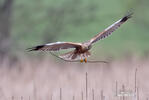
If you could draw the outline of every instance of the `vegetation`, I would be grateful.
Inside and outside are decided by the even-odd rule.
[[[13,7],[11,13],[11,34],[10,38],[12,43],[11,49],[12,53],[16,55],[16,54],[23,53],[26,48],[36,45],[49,42],[61,41],[65,41],[82,42],[89,39],[94,36],[98,32],[100,32],[127,13],[130,9],[134,9],[134,13],[133,18],[126,23],[119,29],[113,33],[113,35],[104,40],[97,43],[94,51],[99,51],[96,53],[101,54],[108,56],[109,55],[113,55],[117,56],[125,54],[129,52],[131,54],[133,53],[138,55],[145,55],[148,53],[149,47],[147,44],[149,41],[148,36],[149,38],[148,30],[149,20],[148,5],[149,1],[145,0],[122,0],[124,1],[116,0],[112,0],[108,1],[102,0],[60,0],[62,1],[56,0],[29,0],[31,1],[25,0],[13,0]],[[0,3],[1,7],[4,5],[4,1],[12,1],[10,0],[2,0]]]
[[[0,70],[0,92],[1,94],[0,99],[3,100],[108,100],[106,99],[113,100],[148,100],[149,96],[148,95],[149,88],[148,90],[149,82],[148,78],[149,72],[149,63],[147,58],[147,61],[135,60],[128,60],[119,61],[121,60],[114,61],[108,65],[99,63],[93,64],[94,63],[79,64],[67,62],[62,62],[53,60],[48,57],[46,59],[45,57],[41,59],[33,59],[29,58],[19,59],[17,63],[13,64],[7,59],[0,61],[1,65]]]

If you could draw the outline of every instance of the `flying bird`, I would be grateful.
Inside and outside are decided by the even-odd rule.
[[[54,51],[58,51],[64,49],[68,49],[73,48],[75,49],[71,51],[58,56],[59,58],[69,61],[73,61],[80,60],[80,62],[87,62],[87,58],[92,54],[89,51],[94,43],[108,36],[118,28],[130,18],[132,17],[132,13],[130,13],[126,15],[104,30],[105,31],[100,32],[92,38],[86,42],[81,43],[65,42],[58,42],[50,43],[42,45],[40,45],[27,49],[30,51],[50,51],[50,52]]]

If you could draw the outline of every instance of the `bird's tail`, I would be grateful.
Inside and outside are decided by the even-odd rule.
[[[89,51],[88,51],[84,53],[78,53],[74,51],[70,51],[70,52],[60,55],[59,57],[65,60],[69,60],[72,61],[84,59],[90,56],[91,55]]]

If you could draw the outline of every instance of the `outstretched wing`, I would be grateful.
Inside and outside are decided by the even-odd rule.
[[[97,42],[97,41],[102,39],[108,36],[119,27],[122,25],[120,24],[122,24],[128,20],[130,18],[131,18],[133,13],[130,13],[128,14],[113,24],[104,30],[104,31],[99,33],[95,36],[89,41],[90,43],[91,44]]]
[[[80,48],[82,44],[80,43],[64,42],[56,42],[54,43],[49,43],[44,45],[40,45],[30,48],[26,49],[29,51],[39,51],[37,50],[42,51],[57,51],[63,49],[76,48]]]

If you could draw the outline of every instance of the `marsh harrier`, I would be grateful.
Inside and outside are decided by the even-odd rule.
[[[108,36],[119,27],[130,18],[131,18],[132,14],[133,13],[130,13],[128,14],[107,28],[103,31],[99,33],[95,36],[86,42],[81,43],[65,42],[58,42],[50,43],[42,45],[34,46],[36,47],[29,48],[29,51],[51,51],[49,52],[54,51],[58,51],[62,49],[68,49],[73,48],[75,49],[67,53],[60,55],[59,57],[65,60],[71,61],[80,60],[82,63],[83,61],[87,62],[87,57],[88,57],[92,54],[89,51],[94,43]]]

